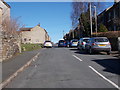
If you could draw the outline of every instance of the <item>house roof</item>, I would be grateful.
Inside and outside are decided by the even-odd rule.
[[[32,28],[35,28],[33,27],[29,28],[20,28],[20,31],[31,31]],[[44,28],[43,30],[47,33],[48,33]],[[40,26],[39,23],[37,26],[41,27]]]
[[[20,31],[29,31],[33,28],[20,28]]]
[[[9,4],[7,4],[4,0],[0,0],[9,8],[11,8]]]
[[[120,3],[120,1],[116,3],[115,3],[111,6],[106,9],[99,14],[98,16],[100,16],[104,13],[105,13],[116,6],[116,5]]]

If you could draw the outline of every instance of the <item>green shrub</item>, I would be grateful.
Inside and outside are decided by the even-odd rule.
[[[99,32],[107,32],[108,30],[105,25],[101,24],[100,25],[98,31]]]

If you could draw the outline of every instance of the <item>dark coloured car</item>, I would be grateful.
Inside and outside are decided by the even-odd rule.
[[[66,47],[70,47],[70,41],[69,40],[65,40],[65,45]]]
[[[66,47],[67,45],[66,41],[64,40],[59,40],[58,45],[58,47]]]

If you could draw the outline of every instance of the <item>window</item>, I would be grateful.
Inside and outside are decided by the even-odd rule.
[[[114,31],[116,31],[116,25],[114,25]]]
[[[111,13],[109,13],[108,16],[108,21],[110,21]]]
[[[95,42],[108,42],[108,39],[104,38],[98,38],[100,39],[95,39]]]
[[[114,18],[116,18],[115,12],[116,13],[115,9],[113,10],[114,14]]]
[[[27,41],[26,37],[25,39],[24,37],[24,41]]]

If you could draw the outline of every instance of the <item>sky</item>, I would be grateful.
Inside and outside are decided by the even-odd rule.
[[[33,27],[40,23],[40,26],[45,29],[46,29],[48,33],[51,38],[51,41],[56,42],[58,42],[58,40],[63,38],[63,31],[64,29],[64,33],[70,32],[68,31],[72,28],[71,21],[70,17],[72,9],[72,5],[71,2],[8,2],[8,3],[11,7],[11,17],[15,18],[19,17],[20,23],[21,23],[27,27]],[[112,5],[112,3],[111,3],[107,5],[106,4],[106,8]]]

